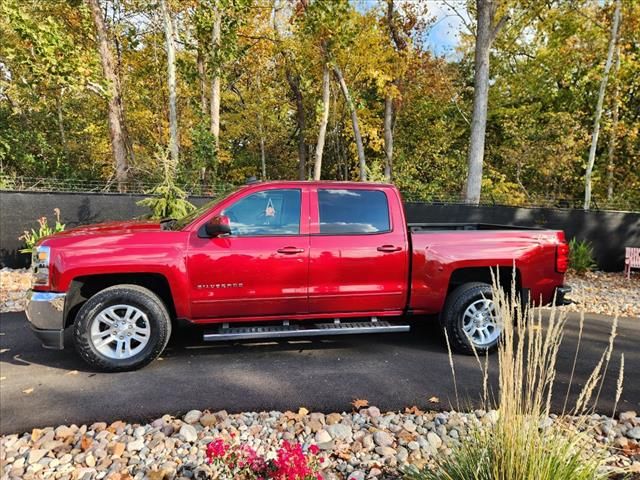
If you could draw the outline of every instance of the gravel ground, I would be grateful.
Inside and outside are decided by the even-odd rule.
[[[382,413],[375,407],[367,407],[356,413],[310,413],[303,409],[298,412],[266,412],[229,415],[224,411],[214,412],[189,411],[181,420],[167,415],[146,425],[130,424],[120,422],[38,429],[23,434],[0,437],[0,468],[2,480],[48,478],[70,480],[110,479],[115,480],[210,479],[211,471],[205,460],[206,445],[215,438],[232,439],[250,445],[261,454],[273,453],[285,439],[308,446],[314,444],[320,448],[325,467],[322,472],[325,479],[348,479],[353,480],[398,478],[400,465],[412,464],[419,467],[429,463],[437,455],[447,455],[472,424],[491,424],[497,420],[497,411],[464,413],[450,412],[422,412],[414,408],[402,413]],[[586,429],[595,440],[607,446],[611,454],[607,464],[611,472],[640,472],[640,420],[635,412],[625,412],[616,420],[596,414],[587,418]],[[544,429],[559,419],[551,417],[540,425]],[[570,423],[576,419],[566,418]]]
[[[575,303],[568,306],[569,310],[577,312],[582,311],[606,315],[617,315],[631,317],[640,317],[640,273],[634,271],[629,280],[622,273],[588,272],[583,275],[567,274],[566,283],[572,286],[572,292],[569,296]]]
[[[640,317],[640,274],[635,272],[629,281],[622,273],[589,272],[581,276],[573,274],[567,274],[566,283],[574,287],[570,297],[575,303],[565,307],[570,310],[578,312],[582,311],[606,315],[616,315],[631,317]],[[30,274],[28,270],[3,268],[0,272],[0,312],[22,311],[25,307],[25,298],[26,292],[30,287]]]

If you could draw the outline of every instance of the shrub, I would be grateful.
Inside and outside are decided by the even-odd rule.
[[[39,226],[38,230],[32,229],[29,231],[25,230],[22,236],[18,237],[19,240],[24,240],[26,247],[20,250],[20,253],[31,253],[34,247],[40,239],[65,230],[65,224],[60,223],[60,211],[57,207],[54,210],[54,214],[56,218],[55,224],[53,227],[49,226],[47,217],[43,216],[38,221]]]
[[[179,219],[185,216],[196,207],[187,200],[187,193],[176,185],[168,176],[162,183],[152,189],[149,193],[150,197],[137,202],[138,205],[149,207],[151,210],[150,218],[155,219],[166,219],[168,218]]]
[[[521,306],[516,294],[507,299],[503,289],[493,287],[503,333],[498,348],[498,392],[495,402],[490,402],[487,390],[488,362],[476,356],[483,378],[483,401],[486,409],[497,408],[498,414],[496,422],[485,426],[480,422],[470,427],[470,434],[453,447],[451,456],[434,458],[435,469],[408,467],[405,471],[405,479],[418,480],[509,480],[513,479],[560,480],[581,480],[607,478],[603,465],[608,451],[586,432],[586,413],[590,413],[597,401],[611,355],[618,321],[614,320],[608,346],[581,391],[571,413],[574,422],[566,421],[565,411],[550,426],[546,424],[550,411],[556,373],[556,360],[567,316],[555,308],[550,311],[549,319],[543,322],[542,314]],[[621,358],[616,405],[621,393],[623,356]],[[583,316],[580,323],[579,337],[582,336]],[[569,380],[570,389],[573,379],[573,371]],[[573,360],[576,367],[578,349]]]
[[[321,480],[322,476],[318,472],[322,460],[315,457],[319,451],[317,446],[311,445],[306,453],[300,444],[294,444],[284,441],[281,448],[277,451],[275,459],[267,460],[248,445],[229,444],[223,439],[219,438],[210,443],[207,447],[206,455],[209,463],[216,469],[216,478],[224,479],[263,480],[269,479],[276,480]]]
[[[575,237],[569,242],[570,250],[570,266],[576,273],[581,274],[594,269],[597,265],[594,259],[593,249],[589,241],[578,241]]]
[[[149,207],[151,210],[150,218],[155,219],[179,219],[185,216],[196,207],[187,200],[187,193],[176,185],[174,181],[175,169],[164,150],[159,149],[157,155],[158,161],[162,166],[164,170],[164,177],[161,183],[148,192],[152,196],[137,202],[137,205]]]

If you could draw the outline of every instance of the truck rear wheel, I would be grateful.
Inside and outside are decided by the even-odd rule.
[[[141,368],[157,358],[164,349],[171,335],[171,320],[166,308],[161,299],[151,291],[141,286],[125,284],[109,287],[97,293],[82,306],[77,315],[73,329],[73,333],[76,349],[82,358],[93,367],[103,371],[127,371]]]
[[[475,349],[476,353],[482,353],[493,350],[497,347],[501,332],[500,319],[493,299],[492,286],[481,282],[470,282],[457,287],[448,297],[441,315],[441,322],[447,333],[448,339],[452,348],[456,352],[471,355]]]

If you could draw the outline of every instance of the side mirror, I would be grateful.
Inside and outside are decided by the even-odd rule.
[[[226,215],[216,215],[207,222],[204,227],[205,232],[207,237],[212,237],[210,238],[218,237],[224,235],[231,234],[231,229],[229,219]]]

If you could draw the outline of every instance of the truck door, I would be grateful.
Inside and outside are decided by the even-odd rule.
[[[193,319],[244,317],[263,317],[271,315],[304,314],[308,312],[308,285],[307,281],[309,252],[308,221],[308,190],[301,188],[267,188],[252,192],[236,200],[217,213],[228,216],[232,233],[228,236],[213,238],[201,238],[195,231],[191,238],[187,262],[191,293],[191,310]]]
[[[399,312],[404,308],[407,299],[408,269],[409,255],[406,228],[399,198],[393,189],[337,186],[336,188],[322,187],[312,190],[311,205],[309,285],[309,307],[311,313]],[[396,208],[397,212],[390,212],[390,205]]]

